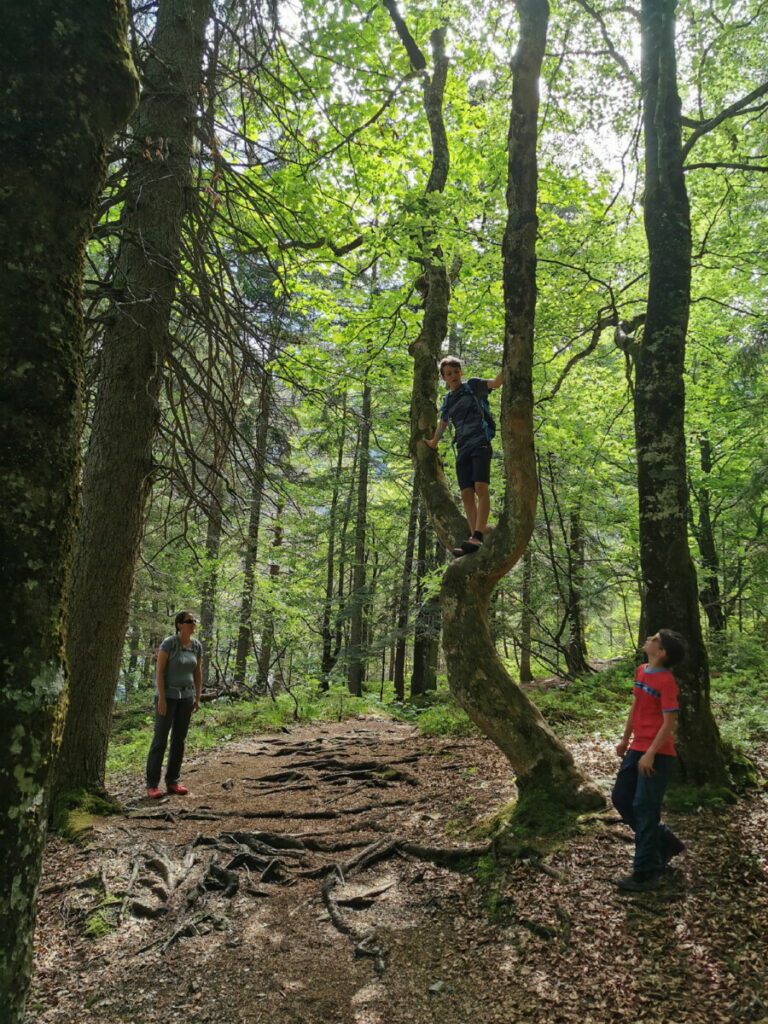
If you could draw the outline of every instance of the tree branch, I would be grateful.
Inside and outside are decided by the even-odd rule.
[[[768,93],[768,82],[764,82],[750,93],[733,103],[718,114],[698,126],[684,144],[682,148],[682,157],[683,163],[697,141],[725,121],[730,118],[750,112],[755,108],[746,109],[748,104]],[[764,106],[756,109],[764,109]]]

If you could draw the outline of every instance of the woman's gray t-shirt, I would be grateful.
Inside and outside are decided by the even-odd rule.
[[[177,636],[169,636],[162,641],[159,650],[165,651],[168,655],[165,672],[165,694],[168,699],[182,699],[195,696],[194,672],[199,660],[203,655],[203,646],[198,640],[192,639],[189,647],[185,649]]]

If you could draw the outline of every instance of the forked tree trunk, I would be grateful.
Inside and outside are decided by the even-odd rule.
[[[696,575],[688,544],[688,497],[684,422],[685,404],[684,381],[685,349],[690,301],[691,257],[690,211],[684,177],[681,138],[681,108],[676,79],[675,18],[676,0],[643,0],[641,10],[646,182],[644,211],[650,268],[647,312],[642,341],[637,349],[634,411],[638,469],[640,559],[643,579],[645,631],[652,633],[662,627],[680,631],[690,643],[690,657],[679,675],[681,698],[679,760],[684,778],[692,784],[724,783],[726,776],[722,744],[710,709],[708,660],[701,633]]]
[[[135,562],[139,548],[153,465],[153,448],[165,359],[171,344],[169,325],[178,272],[178,257],[190,179],[190,161],[201,78],[201,59],[212,0],[160,0],[151,51],[144,66],[142,94],[133,125],[120,229],[121,239],[111,291],[114,301],[101,352],[101,371],[83,480],[82,515],[77,535],[67,651],[72,671],[71,693],[56,781],[59,791],[81,788],[103,788],[114,695],[126,629]]]
[[[3,77],[3,107],[0,116],[0,235],[3,247],[0,292],[3,321],[0,336],[0,467],[3,483],[0,522],[3,604],[0,638],[0,1015],[3,1024],[21,1024],[30,974],[36,898],[46,829],[51,765],[60,733],[66,682],[63,640],[76,512],[82,420],[84,349],[81,295],[83,256],[106,166],[105,153],[114,133],[125,123],[136,101],[137,85],[126,42],[125,4],[79,1],[8,0],[4,5],[0,60]]]
[[[444,643],[450,688],[472,719],[501,748],[515,770],[520,795],[519,810],[535,815],[545,808],[591,809],[604,805],[603,796],[575,766],[571,756],[506,671],[496,653],[488,625],[488,603],[494,585],[521,557],[533,529],[536,501],[536,472],[533,443],[532,359],[536,284],[535,240],[536,234],[538,82],[546,39],[549,9],[546,0],[518,0],[520,39],[513,65],[513,95],[508,138],[507,224],[503,242],[505,321],[501,434],[505,456],[505,497],[499,524],[479,554],[458,559],[446,570],[441,591]],[[432,234],[426,233],[424,250],[425,312],[421,332],[412,346],[414,374],[411,415],[411,446],[419,485],[437,532],[447,547],[466,536],[467,523],[457,511],[434,452],[422,442],[434,432],[437,381],[435,364],[446,332],[448,305],[447,276]],[[427,191],[442,191],[448,172],[448,149],[442,117],[442,98],[447,68],[441,32],[433,32],[434,75],[425,76],[425,111],[432,135],[433,165]]]

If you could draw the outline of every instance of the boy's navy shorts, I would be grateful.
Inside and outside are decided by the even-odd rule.
[[[460,490],[471,488],[478,482],[490,483],[490,471],[492,451],[490,443],[485,443],[472,448],[467,452],[460,452],[456,461],[456,471]]]

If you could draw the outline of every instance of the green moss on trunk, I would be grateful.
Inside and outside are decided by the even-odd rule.
[[[5,256],[0,274],[0,306],[4,314],[0,352],[0,460],[4,489],[0,513],[0,559],[3,565],[4,613],[0,629],[0,858],[4,866],[0,883],[0,996],[4,1024],[20,1022],[29,978],[37,890],[46,824],[49,779],[64,707],[66,678],[62,653],[63,615],[76,516],[82,407],[83,344],[80,293],[83,251],[104,171],[106,146],[135,103],[136,83],[127,49],[124,5],[100,0],[63,0],[55,5],[36,0],[6,0],[0,50],[4,87],[0,120],[0,179],[3,185],[0,227]]]

